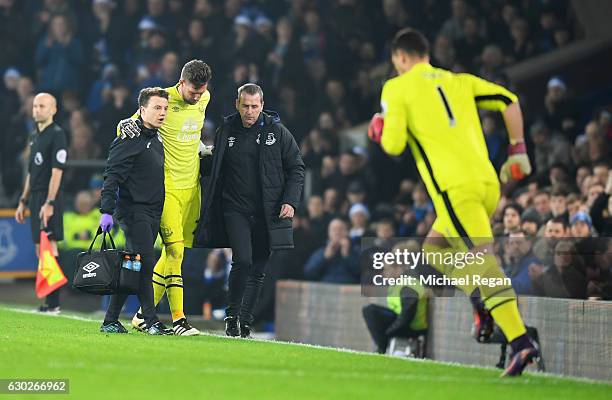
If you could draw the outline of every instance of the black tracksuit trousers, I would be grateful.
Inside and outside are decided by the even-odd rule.
[[[253,311],[263,285],[265,268],[270,255],[270,251],[267,227],[263,215],[248,215],[238,212],[224,212],[224,218],[227,234],[232,250],[232,267],[229,275],[228,290],[228,306],[226,310],[226,316],[239,318],[241,324],[249,325],[253,324]]]
[[[153,271],[155,264],[154,244],[159,231],[160,219],[151,216],[144,213],[135,212],[124,215],[118,213],[117,217],[120,225],[126,236],[126,247],[128,251],[141,254],[140,285],[138,295],[143,315],[148,328],[158,320],[155,310],[153,294],[152,279]],[[116,294],[111,296],[111,300],[104,320],[104,324],[117,321],[128,295],[126,294]]]

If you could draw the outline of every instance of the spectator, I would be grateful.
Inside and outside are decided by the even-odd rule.
[[[490,44],[485,46],[482,52],[481,59],[482,64],[478,74],[483,78],[493,81],[500,75],[504,62],[504,56],[500,48],[495,45]]]
[[[351,206],[357,204],[362,203],[366,203],[367,195],[365,188],[360,181],[353,181],[348,185],[347,192],[347,197],[348,201]]]
[[[533,281],[533,294],[537,296],[582,299],[586,298],[587,281],[583,271],[583,267],[581,258],[578,254],[576,247],[570,241],[563,240],[558,242],[554,248],[554,255],[553,262],[546,268],[542,274],[536,277]]]
[[[562,135],[555,133],[551,133],[550,128],[542,122],[537,122],[530,127],[530,136],[534,146],[535,172],[539,174],[543,173],[557,163],[571,166],[571,156],[570,158],[571,147],[567,139]]]
[[[393,238],[395,234],[395,228],[394,224],[392,220],[388,218],[385,218],[376,223],[375,233],[376,231],[376,238],[373,244],[377,247],[387,249],[391,249],[393,242]]]
[[[266,60],[268,68],[271,74],[270,77],[272,86],[276,88],[282,83],[296,80],[301,74],[303,62],[303,58],[298,44],[293,35],[293,27],[288,18],[280,18],[276,26],[277,39],[273,49],[268,55]]]
[[[540,227],[538,219],[533,217],[527,216],[524,217],[526,218],[522,218],[521,228],[522,232],[523,230],[527,236],[531,237],[535,237]]]
[[[27,47],[28,35],[27,29],[29,24],[25,22],[24,16],[15,6],[14,0],[0,2],[0,48],[3,50],[0,53],[0,65],[4,66],[11,65],[16,65],[20,66],[26,64],[25,53],[23,49]]]
[[[530,57],[535,53],[535,47],[530,38],[529,26],[526,20],[518,18],[511,23],[511,34],[513,41],[512,53],[511,54],[514,61],[521,61]]]
[[[599,194],[597,198],[595,199],[591,208],[591,214],[593,225],[600,237],[608,237],[612,236],[612,196],[610,195],[612,192],[612,172],[609,176],[608,183],[604,192]]]
[[[110,98],[110,90],[116,80],[117,80],[119,72],[118,68],[112,64],[106,64],[102,70],[101,77],[92,84],[86,102],[88,110],[93,113],[98,112]]]
[[[553,217],[561,216],[569,220],[567,209],[566,195],[564,191],[556,187],[551,193],[550,200],[550,207],[551,213]]]
[[[307,206],[310,225],[310,229],[316,241],[322,246],[325,241],[325,237],[328,229],[328,225],[332,217],[330,214],[326,214],[324,208],[323,200],[320,196],[314,195],[309,198]]]
[[[503,220],[504,234],[508,235],[521,229],[521,222],[522,207],[515,203],[510,203],[503,208],[502,216]]]
[[[474,71],[479,62],[479,58],[485,43],[482,37],[477,17],[472,16],[468,16],[463,20],[462,33],[462,38],[458,39],[455,45],[456,51],[457,49],[458,60],[467,70]]]
[[[590,217],[587,213],[583,211],[579,211],[571,218],[570,223],[570,229],[571,237],[578,238],[587,238],[592,236],[591,232],[592,226],[592,221]]]
[[[586,125],[585,134],[580,136],[576,139],[576,143],[573,156],[575,160],[576,164],[588,164],[597,163],[598,161],[607,159],[609,150],[605,134],[604,133],[599,125],[597,121],[592,121]]]
[[[177,53],[170,51],[162,55],[160,66],[157,72],[152,76],[143,82],[140,89],[146,87],[160,87],[164,88],[173,86],[177,81],[180,74],[179,61]]]
[[[68,89],[76,90],[80,90],[80,75],[84,60],[83,51],[80,40],[74,37],[72,28],[69,24],[67,17],[63,15],[55,15],[50,20],[48,34],[39,41],[36,51],[35,62],[39,69],[40,78],[39,83],[40,90],[58,93]]]
[[[464,37],[464,29],[465,21],[468,15],[468,8],[466,2],[463,0],[453,0],[451,3],[451,10],[452,14],[451,17],[444,22],[439,33],[453,40],[457,40]]]
[[[351,225],[349,233],[349,237],[353,245],[358,246],[360,245],[361,238],[366,235],[368,227],[368,223],[370,216],[369,210],[364,204],[360,203],[356,203],[351,206],[349,212],[349,216],[351,223]]]
[[[610,170],[608,161],[601,160],[594,163],[593,168],[593,175],[596,182],[603,186],[607,184],[609,180],[609,175]]]
[[[452,41],[449,37],[443,35],[439,35],[436,39],[434,45],[432,57],[432,65],[445,69],[452,70],[455,64],[456,58],[456,53]]]
[[[604,192],[604,186],[593,179],[591,183],[592,184],[587,185],[587,191],[586,206],[590,211],[590,209],[599,195]]]
[[[539,263],[539,261],[532,252],[532,239],[525,234],[525,232],[519,230],[510,233],[508,238],[504,242],[504,248],[503,267],[505,274],[512,280],[512,286],[518,295],[527,295],[531,294],[532,288],[532,283],[529,274],[529,266],[535,263]]]
[[[126,48],[126,41],[124,40],[128,33],[128,25],[120,19],[119,15],[113,16],[113,10],[117,5],[111,0],[94,0],[92,3],[92,14],[93,18],[83,28],[86,34],[86,40],[92,52],[91,58],[94,64],[98,68],[103,65],[111,63],[118,65],[123,62],[123,55]]]
[[[431,203],[424,185],[420,182],[415,188],[412,194],[413,205],[412,208],[415,214],[416,219],[417,223],[423,222],[427,214],[434,212],[432,203]]]
[[[326,189],[323,195],[323,209],[326,214],[333,216],[339,215],[341,204],[341,199],[339,191],[335,188],[331,187]]]
[[[546,265],[551,265],[553,261],[554,248],[561,239],[565,239],[567,237],[569,228],[567,220],[561,217],[556,217],[549,220],[545,225],[543,235],[534,245],[534,255]]]
[[[552,77],[547,84],[547,92],[545,98],[545,123],[553,130],[564,135],[567,140],[573,141],[576,136],[576,125],[575,106],[568,95],[565,82],[558,77]]]
[[[198,18],[192,18],[188,24],[187,36],[181,43],[181,58],[185,62],[196,57],[204,57],[207,61],[215,58],[212,53],[214,52],[213,47],[214,42],[212,36],[207,36],[205,25],[202,19]]]
[[[116,126],[119,121],[132,115],[137,109],[136,104],[131,100],[132,98],[127,87],[124,83],[118,82],[111,88],[111,99],[105,104],[97,115],[98,128],[98,132],[93,139],[101,149],[108,149],[111,143],[116,137]]]
[[[328,241],[327,245],[315,251],[305,264],[304,270],[304,274],[307,279],[312,280],[329,283],[347,284],[359,282],[360,275],[359,262],[359,256],[356,250],[352,246],[348,234],[348,230],[346,222],[339,218],[335,218],[330,222],[328,230]]]

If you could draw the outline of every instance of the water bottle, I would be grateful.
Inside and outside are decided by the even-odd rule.
[[[128,270],[132,270],[133,268],[133,264],[130,256],[129,255],[125,255],[124,258],[122,265],[122,267],[128,269]]]
[[[134,259],[132,266],[132,269],[137,272],[140,272],[141,268],[141,257],[138,253],[135,257],[135,261]]]

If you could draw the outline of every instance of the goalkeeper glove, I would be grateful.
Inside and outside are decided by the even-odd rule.
[[[200,158],[202,158],[206,156],[211,156],[213,151],[214,147],[213,145],[204,145],[201,141],[199,144],[199,148],[198,153]]]
[[[384,118],[382,114],[376,112],[372,118],[369,124],[368,131],[368,136],[372,141],[376,143],[380,143],[382,137],[382,133],[384,124]]]
[[[130,118],[121,120],[118,124],[117,129],[119,130],[121,139],[125,139],[127,137],[131,138],[138,137],[141,132],[141,127],[137,124],[137,120]]]
[[[520,142],[515,144],[510,144],[508,148],[508,158],[501,168],[500,175],[500,179],[502,183],[507,183],[510,179],[515,180],[520,180],[529,175],[532,170],[526,150],[525,142]]]

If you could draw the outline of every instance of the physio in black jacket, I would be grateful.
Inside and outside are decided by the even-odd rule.
[[[253,320],[253,310],[263,283],[265,266],[272,250],[293,248],[292,218],[299,204],[304,181],[304,165],[296,142],[291,134],[280,122],[278,116],[263,111],[263,92],[257,84],[246,84],[239,88],[236,103],[238,113],[225,118],[216,135],[212,165],[204,169],[201,215],[195,234],[195,247],[232,247],[232,264],[228,285],[228,306],[226,310],[226,335],[249,337]]]
[[[168,93],[160,88],[146,88],[141,90],[138,100],[140,111],[140,118],[137,122],[141,127],[142,132],[139,137],[128,140],[118,137],[111,144],[104,176],[104,183],[101,196],[101,214],[100,225],[103,231],[109,231],[113,224],[113,214],[118,221],[126,236],[128,251],[141,254],[140,286],[138,295],[146,324],[146,331],[153,335],[171,334],[171,330],[167,329],[158,319],[156,315],[153,300],[152,276],[155,263],[154,246],[159,227],[164,201],[164,152],[161,137],[156,130],[163,124],[168,108]],[[127,329],[117,320],[127,297],[124,293],[112,296],[105,318],[100,331],[107,333],[127,333]]]

